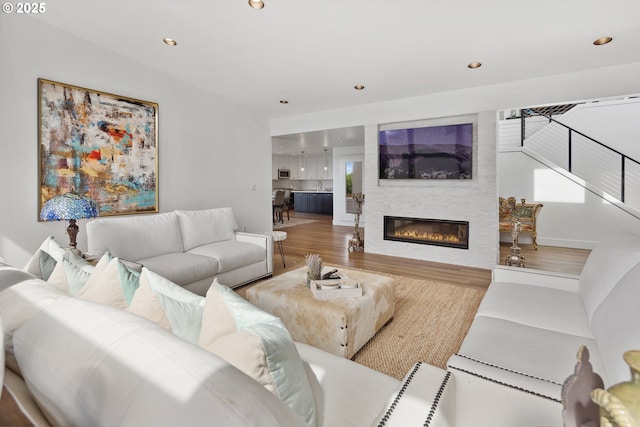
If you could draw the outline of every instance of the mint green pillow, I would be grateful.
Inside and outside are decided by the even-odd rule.
[[[76,296],[88,280],[93,270],[86,267],[84,268],[73,263],[65,258],[63,258],[56,266],[47,280],[48,283],[53,285],[60,289],[69,295]]]
[[[118,257],[112,258],[109,253],[105,253],[98,263],[83,287],[78,293],[77,296],[84,299],[125,309],[129,306],[139,286],[140,278],[140,273],[130,269],[123,264]]]
[[[189,291],[143,266],[140,278],[140,285],[127,310],[150,320],[171,331],[176,335],[197,345],[199,338],[203,313],[205,302],[205,298]]]
[[[199,345],[222,358],[256,380],[273,393],[305,420],[309,426],[316,426],[316,412],[315,403],[304,365],[290,334],[280,319],[254,306],[226,286],[219,284],[215,278],[214,282],[207,293],[199,341]]]

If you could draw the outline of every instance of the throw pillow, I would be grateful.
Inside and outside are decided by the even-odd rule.
[[[76,296],[88,280],[95,268],[92,264],[72,252],[68,251],[60,262],[57,263],[47,282],[62,290],[69,295]]]
[[[315,404],[312,391],[305,372],[305,368],[291,336],[280,319],[255,307],[226,286],[219,284],[216,278],[207,292],[199,343],[204,348],[219,356],[259,382],[278,397],[304,419],[309,425],[314,426],[316,421]]]
[[[183,243],[185,252],[199,246],[219,241],[234,240],[235,236],[234,230],[238,229],[238,225],[235,219],[232,209],[229,207],[203,210],[187,211],[176,211],[179,220]]]
[[[109,253],[105,253],[80,291],[78,292],[77,296],[84,299],[117,307],[126,309],[131,302],[134,295],[139,285],[139,278],[140,274],[126,267],[117,257],[111,258]]]
[[[36,276],[41,279],[46,280],[52,272],[56,262],[59,262],[63,257],[66,251],[55,240],[54,236],[48,236],[43,242],[36,253],[30,259],[23,269]]]
[[[140,276],[140,286],[133,298],[127,310],[146,318],[156,323],[180,337],[197,345],[200,333],[203,311],[206,299],[189,291],[144,267]]]
[[[48,280],[56,266],[57,262],[50,254],[43,250],[39,249],[30,260],[26,266],[25,266],[24,270],[40,279],[44,280]]]

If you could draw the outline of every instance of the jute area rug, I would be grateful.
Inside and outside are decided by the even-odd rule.
[[[351,360],[398,379],[402,379],[416,362],[420,361],[443,368],[451,355],[457,352],[470,326],[485,291],[484,289],[454,285],[445,283],[375,272],[374,273],[395,278],[395,311],[393,319],[380,329],[375,336],[357,352]],[[243,295],[250,286],[239,289],[239,294]]]

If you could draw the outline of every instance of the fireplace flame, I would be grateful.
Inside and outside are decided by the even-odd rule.
[[[457,235],[451,234],[447,234],[426,232],[422,232],[415,230],[411,230],[395,231],[394,234],[395,237],[408,238],[420,240],[438,241],[454,243],[460,243],[461,239]]]

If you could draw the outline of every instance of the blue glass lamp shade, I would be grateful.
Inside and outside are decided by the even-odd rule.
[[[78,228],[76,224],[76,219],[97,217],[99,212],[98,204],[93,200],[73,192],[69,192],[62,195],[56,196],[47,201],[40,212],[40,218],[45,221],[60,220],[70,220],[67,230],[70,238],[70,246],[74,248],[77,246],[76,239]]]

